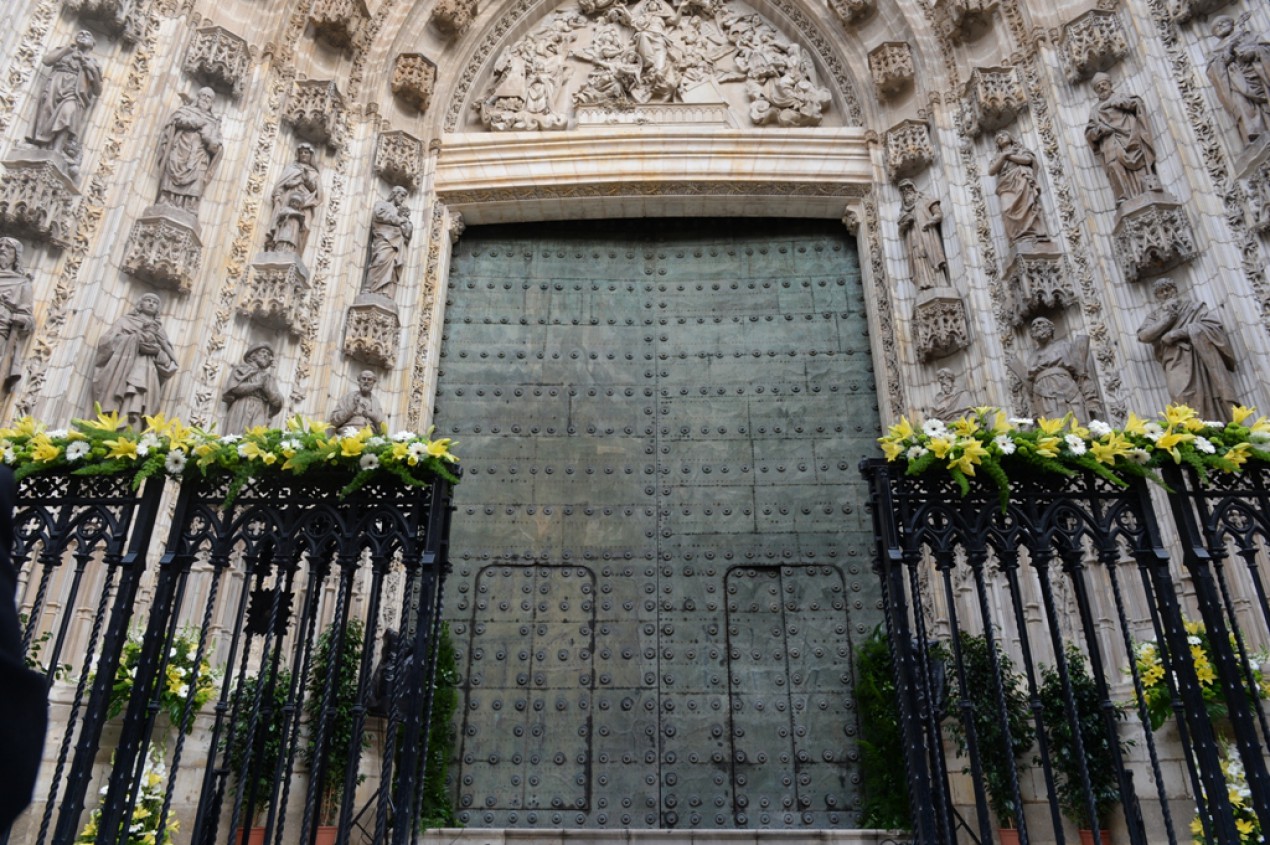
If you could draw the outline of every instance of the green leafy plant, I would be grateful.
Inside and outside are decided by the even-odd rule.
[[[130,818],[121,822],[120,830],[106,840],[119,845],[172,845],[179,830],[179,822],[170,808],[161,831],[159,825],[165,794],[164,783],[167,778],[167,770],[155,745],[148,747],[137,799]],[[101,808],[93,810],[75,841],[81,845],[91,845],[98,840]]]
[[[992,668],[992,652],[985,636],[962,633],[959,638],[966,684],[963,688],[956,672],[951,672],[953,687],[949,713],[960,714],[964,702],[969,704],[979,760],[990,806],[1002,827],[1013,827],[1019,815],[1010,780],[1012,770],[1020,771],[1016,762],[1031,748],[1035,736],[1027,696],[1022,679],[1015,671],[1011,660],[997,645],[995,652],[1000,675],[1010,742],[1006,738],[1005,727],[1002,723],[997,695],[998,686]],[[955,717],[950,726],[959,756],[968,754],[968,727]],[[962,772],[971,772],[968,762]]]
[[[1105,830],[1111,813],[1120,801],[1115,748],[1108,733],[1097,683],[1088,670],[1084,656],[1077,646],[1068,645],[1065,652],[1068,676],[1074,707],[1076,730],[1069,719],[1061,678],[1056,668],[1044,667],[1039,692],[1042,720],[1046,733],[1049,755],[1055,771],[1057,798],[1064,815],[1081,828],[1092,828],[1082,778],[1081,761],[1083,760],[1095,806],[1099,828]],[[1117,721],[1127,717],[1128,705],[1118,704],[1112,708]],[[1117,737],[1122,759],[1132,743]],[[1075,742],[1078,735],[1081,747]]]
[[[454,755],[456,738],[452,720],[458,703],[458,674],[455,652],[448,625],[442,624],[439,637],[429,730],[428,757],[425,768],[420,818],[420,829],[453,827],[457,824],[452,796],[446,784],[446,778]]]
[[[168,716],[172,725],[180,725],[187,701],[192,699],[192,712],[197,713],[213,696],[217,673],[205,658],[195,663],[198,645],[197,632],[183,631],[177,634],[169,648],[165,675],[158,681],[160,707]],[[108,706],[108,717],[113,718],[122,713],[132,695],[137,667],[141,659],[143,633],[139,630],[132,630],[125,642],[115,677]],[[186,732],[194,727],[191,719]]]
[[[354,732],[354,714],[364,633],[363,622],[353,619],[341,631],[332,624],[318,636],[310,671],[305,707],[309,723],[309,739],[306,751],[307,762],[311,772],[317,774],[318,732],[323,720],[324,691],[329,677],[333,677],[330,704],[333,712],[326,722],[322,763],[326,770],[320,798],[319,814],[324,825],[336,823],[348,766],[358,767],[361,750],[369,746],[369,739],[364,732],[354,755],[351,748]],[[356,780],[359,784],[364,777],[359,773]],[[337,650],[339,654],[339,666],[335,665]]]
[[[24,663],[27,668],[45,675],[50,675],[50,668],[40,658],[42,650],[53,639],[53,632],[46,630],[32,640],[24,657]],[[70,677],[74,671],[73,666],[69,661],[52,666],[51,675],[54,680],[62,680]],[[25,629],[29,621],[26,613],[19,613],[18,617],[20,628]]]
[[[912,819],[905,768],[899,763],[904,759],[905,749],[899,722],[899,714],[892,660],[885,631],[880,625],[856,650],[855,694],[860,727],[859,751],[862,788],[861,827],[884,829],[912,829]]]
[[[257,820],[272,799],[278,765],[284,753],[286,738],[286,710],[291,683],[291,674],[281,669],[272,680],[255,675],[248,675],[235,690],[231,700],[232,720],[221,748],[226,751],[226,761],[235,780],[244,790],[244,801],[253,801]],[[254,730],[252,732],[252,712],[254,703],[257,707]]]

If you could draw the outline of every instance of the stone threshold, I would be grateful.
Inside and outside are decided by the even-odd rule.
[[[436,829],[427,831],[422,839],[423,845],[799,845],[817,843],[824,845],[909,845],[912,834],[898,831],[821,829],[741,830],[729,829],[706,829],[684,830],[638,829],[601,830],[589,829],[497,829],[466,828],[462,829]]]

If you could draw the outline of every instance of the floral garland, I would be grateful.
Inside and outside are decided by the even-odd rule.
[[[159,820],[162,814],[164,795],[163,784],[167,777],[167,770],[156,747],[152,745],[148,748],[139,791],[130,819],[124,823],[118,835],[108,837],[108,841],[117,842],[121,845],[169,845],[174,842],[179,829],[179,823],[174,813],[169,809],[163,831],[159,831]],[[97,842],[101,808],[93,810],[75,841],[86,845]],[[108,787],[102,787],[102,795],[106,793]]]
[[[917,475],[938,467],[946,469],[964,494],[969,493],[969,480],[979,469],[996,484],[1003,507],[1008,503],[1009,481],[1005,466],[1006,461],[1022,462],[1043,471],[1068,476],[1086,469],[1116,484],[1125,486],[1127,477],[1144,477],[1161,482],[1155,470],[1168,462],[1191,466],[1204,478],[1210,471],[1238,472],[1249,459],[1270,462],[1270,420],[1262,416],[1248,424],[1256,409],[1234,405],[1231,422],[1204,421],[1192,407],[1171,404],[1156,420],[1146,420],[1132,413],[1122,430],[1096,419],[1083,426],[1071,415],[1058,419],[1013,419],[1000,409],[983,407],[950,423],[930,418],[916,427],[904,417],[879,442],[888,461],[907,463],[906,475]]]
[[[429,439],[429,433],[375,431],[368,427],[335,431],[326,423],[297,415],[287,420],[283,428],[255,427],[241,434],[220,435],[159,414],[144,417],[145,428],[138,430],[127,425],[117,412],[104,413],[99,409],[95,420],[75,420],[69,429],[48,430],[44,424],[26,416],[0,432],[0,460],[13,467],[19,479],[36,472],[60,470],[80,475],[132,474],[134,488],[153,475],[164,473],[177,479],[221,473],[232,477],[227,503],[254,477],[287,473],[298,476],[327,467],[354,473],[340,493],[344,496],[367,484],[377,473],[388,472],[409,486],[420,486],[436,475],[453,482],[458,479],[449,467],[459,459],[449,451],[454,443],[450,438]]]

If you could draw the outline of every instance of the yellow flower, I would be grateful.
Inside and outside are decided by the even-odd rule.
[[[1037,418],[1036,424],[1038,429],[1046,435],[1055,435],[1061,432],[1067,420],[1067,417],[1055,419],[1054,418]]]
[[[936,457],[941,459],[945,458],[955,442],[952,439],[939,437],[935,437],[930,440],[929,447],[931,451]]]
[[[138,457],[137,452],[137,443],[131,440],[122,437],[112,440],[105,440],[103,444],[109,448],[108,458],[126,458],[130,460],[134,460]]]
[[[1242,467],[1247,461],[1253,445],[1246,443],[1238,443],[1230,448],[1223,456],[1228,461],[1229,461],[1237,467]]]
[[[1125,433],[1141,436],[1146,436],[1146,427],[1147,421],[1139,417],[1131,411],[1124,427]]]
[[[971,439],[960,443],[963,449],[963,454],[958,458],[949,462],[949,469],[957,469],[969,476],[974,476],[974,465],[980,463],[982,458],[988,455],[988,451],[976,440]]]
[[[1255,825],[1251,820],[1241,818],[1236,820],[1236,827],[1241,836],[1250,836],[1254,833]]]
[[[166,433],[169,440],[170,448],[179,448],[188,449],[196,432],[194,428],[185,425],[178,419],[168,420]]]
[[[61,454],[61,450],[58,446],[54,445],[48,436],[44,433],[37,435],[31,442],[32,448],[32,457],[36,462],[46,463],[57,459]]]
[[[1036,453],[1041,456],[1050,458],[1057,457],[1060,444],[1060,438],[1052,436],[1038,438],[1035,449]],[[1040,422],[1038,419],[1038,426]]]
[[[1120,434],[1113,432],[1101,441],[1091,444],[1090,451],[1098,462],[1110,465],[1115,463],[1117,457],[1128,454],[1133,445]]]
[[[1164,414],[1165,419],[1170,426],[1184,425],[1188,420],[1194,419],[1198,416],[1196,411],[1190,407],[1184,404],[1167,405]]]
[[[998,435],[1007,434],[1015,428],[1010,424],[1009,419],[1005,412],[999,409],[986,408],[982,409],[975,409],[993,413],[991,430],[994,435]]]
[[[911,424],[904,415],[902,416],[899,423],[889,427],[889,437],[899,440],[906,439],[914,435],[914,430]]]
[[[340,449],[340,454],[345,457],[355,457],[360,455],[364,449],[364,438],[357,436],[345,437],[339,439]]]
[[[427,451],[428,455],[453,463],[458,462],[458,458],[448,451],[453,443],[452,438],[442,438],[434,441],[430,441],[427,445]]]
[[[1236,425],[1241,425],[1250,417],[1256,413],[1255,407],[1250,407],[1239,405],[1232,405],[1231,412],[1232,422]]]
[[[253,460],[259,460],[268,465],[275,463],[278,457],[269,450],[261,448],[261,446],[254,442],[248,441],[241,444],[240,448],[240,452],[243,456]]]
[[[968,437],[976,433],[980,429],[977,420],[966,417],[962,417],[954,422],[952,427],[955,433],[964,437]]]
[[[1180,444],[1194,441],[1196,435],[1186,432],[1179,432],[1171,430],[1160,436],[1156,443],[1157,449],[1168,451],[1171,455],[1176,463],[1180,463],[1180,454],[1176,448]]]
[[[146,424],[146,431],[158,435],[165,434],[169,426],[169,422],[163,413],[155,413],[157,414],[144,416],[143,418]]]
[[[1193,835],[1197,838],[1203,836],[1203,823],[1200,816],[1196,815],[1191,821],[1190,828]]]
[[[888,461],[895,461],[904,450],[904,448],[899,442],[886,438],[882,438],[879,440],[882,449]],[[395,444],[393,451],[394,457],[400,457],[404,454],[405,444]],[[402,448],[402,455],[398,455],[398,447]]]
[[[31,437],[44,430],[45,426],[30,416],[24,416],[16,421],[13,427],[7,428],[0,430],[0,437],[7,439],[22,437]]]
[[[102,412],[99,404],[96,405],[97,413],[97,420],[86,420],[82,421],[86,426],[94,429],[113,432],[122,427],[123,423],[119,414],[117,411],[113,411],[108,414]]]
[[[401,442],[397,442],[393,444],[391,451],[391,457],[395,460],[399,461],[406,458],[409,448],[408,444]],[[889,460],[893,460],[893,458],[888,458]],[[885,449],[885,444],[883,448]]]

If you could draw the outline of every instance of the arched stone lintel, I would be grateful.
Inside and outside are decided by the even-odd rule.
[[[438,198],[470,225],[555,220],[650,216],[757,216],[841,219],[844,204],[868,191],[875,182],[875,169],[862,128],[787,130],[777,133],[712,129],[659,131],[637,127],[556,133],[469,133],[446,136],[437,157],[434,187]]]

